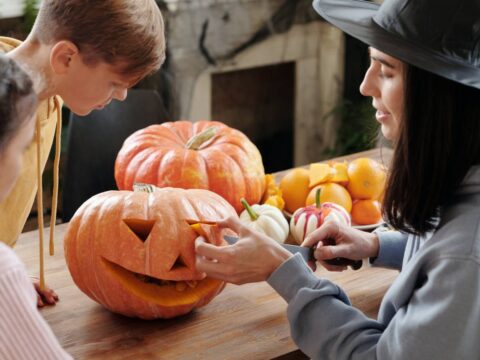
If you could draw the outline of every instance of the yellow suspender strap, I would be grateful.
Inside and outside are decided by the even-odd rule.
[[[37,213],[38,217],[39,237],[39,250],[40,272],[40,287],[42,290],[45,288],[44,267],[44,251],[43,226],[44,222],[43,215],[43,190],[42,177],[41,154],[41,121],[39,117],[37,117],[36,128],[36,134],[37,156],[37,183],[38,187],[37,194]]]
[[[49,250],[50,256],[54,256],[54,235],[56,220],[58,201],[59,174],[59,169],[61,149],[61,133],[62,129],[61,108],[57,98],[54,96],[55,106],[57,113],[56,136],[55,134],[56,142],[55,147],[54,170],[53,193],[51,215],[50,227]]]

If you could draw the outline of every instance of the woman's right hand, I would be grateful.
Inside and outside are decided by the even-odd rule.
[[[328,271],[342,271],[348,268],[344,266],[337,266],[328,264],[324,260],[333,259],[339,257],[355,260],[360,260],[366,258],[378,256],[379,246],[378,238],[376,234],[362,231],[336,222],[331,221],[326,223],[308,235],[303,242],[301,246],[310,247],[315,247],[314,254],[315,259],[323,265]]]

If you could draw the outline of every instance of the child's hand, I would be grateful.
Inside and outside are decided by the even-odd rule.
[[[47,305],[55,305],[59,298],[55,291],[46,286],[44,290],[41,290],[40,286],[40,282],[38,278],[30,276],[31,279],[37,294],[37,305],[39,308],[44,306]]]

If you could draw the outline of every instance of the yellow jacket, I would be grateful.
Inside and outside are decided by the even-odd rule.
[[[58,185],[58,168],[61,122],[61,112],[62,100],[57,95],[46,100],[40,102],[37,111],[37,130],[42,129],[36,135],[33,142],[25,152],[23,158],[23,169],[11,193],[0,205],[0,240],[10,246],[14,246],[24,226],[33,204],[38,188],[40,198],[42,194],[40,173],[42,174],[57,132],[56,155],[56,168],[54,178],[54,200],[52,204],[52,221],[54,225],[55,219]],[[4,37],[0,37],[0,51],[7,52],[22,44],[17,40]],[[39,211],[39,221],[40,239],[43,243],[43,209]],[[43,268],[43,251],[41,249],[40,260]],[[41,271],[41,280],[43,280],[42,269]],[[41,139],[40,144],[37,139]]]

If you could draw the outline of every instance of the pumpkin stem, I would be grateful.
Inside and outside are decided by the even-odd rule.
[[[205,130],[189,139],[189,140],[186,145],[186,148],[192,150],[198,150],[202,144],[213,138],[217,133],[217,127],[210,127]]]
[[[247,211],[252,221],[256,221],[259,217],[259,216],[252,208],[244,198],[241,198],[241,203]]]
[[[142,192],[151,193],[155,192],[156,189],[158,189],[157,187],[151,184],[137,183],[136,182],[133,186],[133,191],[136,192]]]
[[[321,188],[319,188],[316,190],[315,201],[316,207],[319,208],[321,207],[320,195],[321,193]]]

